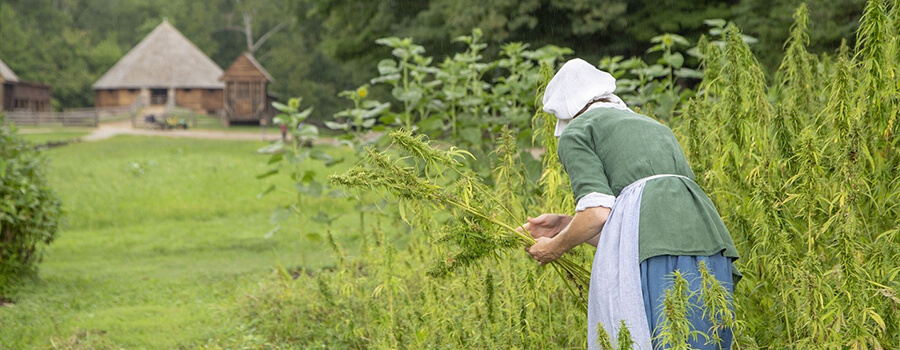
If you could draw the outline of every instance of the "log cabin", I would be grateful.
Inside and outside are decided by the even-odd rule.
[[[17,111],[46,112],[51,111],[51,100],[50,86],[42,83],[23,81],[0,59],[0,110],[7,111]]]
[[[250,53],[245,52],[236,59],[225,72],[220,79],[225,85],[224,90],[224,116],[226,125],[236,122],[241,123],[260,123],[264,121],[270,124],[274,113],[271,103],[274,99],[267,91],[268,83],[275,81],[271,76],[256,60]]]

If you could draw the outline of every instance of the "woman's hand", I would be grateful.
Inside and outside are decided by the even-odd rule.
[[[564,252],[558,249],[551,238],[543,237],[538,237],[535,244],[530,247],[526,248],[526,250],[535,260],[539,261],[541,265],[547,264],[559,258]]]
[[[602,230],[611,211],[605,207],[593,207],[577,213],[574,217],[561,217],[556,214],[546,214],[533,220],[529,218],[529,223],[523,226],[527,229],[531,226],[539,233],[551,232],[556,237],[538,237],[532,232],[537,238],[535,244],[525,249],[532,257],[543,265],[552,262],[577,245],[587,242],[596,237],[599,239],[599,235]],[[548,220],[540,220],[541,225],[532,225],[532,221],[537,221],[543,217]],[[547,227],[565,227],[560,231],[555,231]],[[547,230],[536,230],[539,227]],[[547,218],[545,215],[556,216]]]
[[[521,233],[523,228],[531,234],[533,238],[537,239],[542,237],[551,238],[555,237],[560,232],[571,222],[572,218],[571,216],[558,214],[543,214],[535,218],[527,218],[527,222],[518,228],[516,229]]]

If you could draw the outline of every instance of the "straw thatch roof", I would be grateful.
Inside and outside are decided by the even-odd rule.
[[[2,81],[9,82],[19,82],[19,79],[15,73],[0,59],[0,78],[2,78]]]
[[[109,70],[93,85],[93,89],[149,88],[210,88],[221,89],[224,85],[217,79],[223,74],[223,70],[181,33],[165,20]]]

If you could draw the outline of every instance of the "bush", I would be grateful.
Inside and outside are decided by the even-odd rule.
[[[24,278],[36,272],[36,264],[41,260],[41,250],[55,238],[61,213],[59,200],[48,186],[43,172],[44,168],[43,160],[32,145],[18,136],[14,127],[0,126],[0,298],[8,298],[14,287]]]

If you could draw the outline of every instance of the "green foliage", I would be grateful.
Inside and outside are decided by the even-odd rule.
[[[370,131],[384,131],[384,126],[376,126],[377,122],[381,121],[382,123],[392,121],[384,118],[385,113],[391,105],[390,103],[383,103],[369,98],[369,85],[365,84],[354,90],[349,90],[343,91],[338,95],[353,102],[353,108],[339,112],[334,115],[336,122],[325,121],[325,125],[330,129],[343,130],[347,132],[342,138],[350,143],[351,146],[360,146],[367,143],[366,137],[366,133]]]
[[[836,57],[811,55],[807,50],[808,9],[800,7],[774,87],[769,89],[760,64],[741,41],[737,30],[729,27],[725,47],[703,46],[705,73],[700,96],[684,106],[684,115],[673,123],[702,186],[711,190],[711,197],[718,206],[743,256],[738,265],[745,276],[735,294],[740,344],[745,347],[788,348],[828,347],[839,348],[886,348],[898,343],[896,302],[892,298],[898,290],[898,203],[896,170],[900,161],[896,134],[897,84],[884,78],[896,69],[900,61],[888,54],[900,34],[890,25],[896,4],[889,6],[878,0],[870,1],[860,24],[855,53],[841,53]]]
[[[454,41],[465,45],[465,50],[445,59],[438,65],[432,65],[433,58],[425,55],[425,49],[410,38],[403,39],[392,37],[379,39],[377,43],[391,48],[393,57],[381,60],[377,66],[379,75],[371,80],[371,84],[386,85],[390,90],[393,101],[386,103],[361,98],[361,91],[368,91],[368,85],[341,94],[353,101],[355,107],[334,115],[345,122],[326,124],[337,129],[351,129],[350,120],[355,120],[353,130],[361,130],[371,127],[379,131],[392,127],[400,127],[433,137],[446,140],[459,147],[464,147],[480,158],[486,158],[495,146],[493,140],[501,135],[505,127],[515,133],[515,142],[523,148],[528,146],[529,124],[534,106],[533,91],[539,87],[541,64],[554,65],[572,50],[550,46],[531,51],[526,43],[511,43],[502,45],[499,57],[492,61],[485,59],[484,53],[489,46],[482,41],[484,32],[475,28],[470,34],[457,37]],[[486,178],[487,167],[479,167],[477,172]],[[376,126],[376,116],[381,124]]]
[[[822,53],[833,53],[840,45],[843,40],[853,41],[866,0],[844,0],[840,1],[822,0],[743,0],[732,8],[731,18],[747,33],[759,39],[760,43],[753,48],[762,65],[769,72],[775,72],[783,58],[783,45],[790,37],[789,27],[794,21],[792,15],[797,8],[804,4],[808,7],[811,25],[808,30],[809,41],[807,45],[811,52]]]
[[[276,102],[272,103],[273,107],[282,113],[274,116],[273,123],[280,125],[285,125],[288,131],[289,139],[279,141],[258,149],[257,153],[270,154],[268,164],[273,167],[255,177],[258,179],[264,179],[277,174],[284,170],[286,174],[294,183],[287,191],[295,196],[296,200],[274,211],[271,222],[277,226],[269,234],[273,234],[281,229],[280,224],[290,217],[289,213],[303,214],[307,212],[303,202],[303,197],[319,197],[326,193],[339,197],[340,193],[330,192],[327,185],[316,180],[316,173],[309,165],[310,161],[321,161],[327,168],[344,160],[337,159],[321,150],[310,146],[319,138],[319,132],[317,126],[305,123],[313,110],[312,106],[300,111],[302,98],[291,98],[287,105]],[[277,186],[272,184],[256,196],[260,198],[276,190]],[[325,212],[320,211],[318,217],[330,223],[330,219]]]
[[[233,29],[243,26],[243,13],[252,14],[251,27],[256,39],[277,26],[287,24],[254,53],[258,61],[276,78],[270,90],[284,96],[303,96],[318,109],[313,120],[326,120],[343,108],[337,93],[366,84],[376,72],[377,63],[391,50],[374,43],[383,37],[414,37],[438,63],[455,54],[458,47],[445,44],[448,39],[470,34],[472,28],[482,28],[488,56],[498,54],[501,42],[523,42],[535,47],[553,44],[570,48],[589,61],[596,61],[605,56],[638,56],[651,46],[649,39],[667,33],[678,33],[694,43],[706,30],[703,20],[714,18],[733,20],[762,43],[753,48],[769,72],[774,71],[782,57],[781,44],[786,40],[791,12],[802,0],[738,0],[723,1],[672,0],[664,2],[639,0],[591,1],[488,0],[436,0],[422,1],[378,0],[362,2],[329,0],[117,0],[7,0],[0,5],[0,32],[5,42],[0,47],[0,57],[24,79],[52,84],[56,108],[88,106],[94,102],[90,85],[166,17],[221,67],[226,67],[247,48],[245,35]],[[838,1],[809,0],[814,25],[810,28],[811,52],[831,52],[845,39],[851,39],[864,5],[862,0]]]
[[[405,131],[395,131],[390,134],[394,145],[403,150],[413,163],[408,166],[387,153],[368,149],[363,164],[352,168],[343,174],[330,176],[333,183],[350,188],[385,190],[389,194],[400,199],[400,214],[403,219],[420,227],[441,226],[441,235],[436,238],[437,242],[448,244],[452,253],[431,270],[430,275],[445,276],[460,269],[475,266],[488,258],[497,259],[503,249],[534,245],[534,239],[528,234],[516,230],[517,223],[523,220],[525,209],[519,193],[522,188],[522,177],[516,177],[518,163],[513,157],[514,144],[507,135],[505,145],[498,150],[501,159],[494,171],[497,177],[496,188],[499,193],[480,181],[476,173],[462,167],[461,159],[472,154],[454,148],[444,151],[433,148],[422,136],[415,136]],[[564,281],[572,283],[571,290],[576,298],[582,297],[590,278],[590,273],[581,266],[564,256],[552,264]],[[433,220],[443,211],[448,212],[455,220],[447,222]],[[422,176],[417,175],[415,169],[422,169]]]
[[[45,179],[43,159],[30,143],[20,138],[14,127],[2,125],[4,116],[0,115],[0,300],[9,298],[23,279],[36,273],[38,264],[42,257],[44,250],[55,238],[61,217],[60,202]]]
[[[243,302],[241,314],[250,326],[244,336],[261,339],[271,346],[348,349],[409,348],[457,349],[465,347],[491,349],[502,348],[586,348],[583,325],[587,319],[571,296],[562,290],[561,282],[547,271],[536,270],[533,263],[516,256],[519,252],[501,253],[496,262],[478,272],[464,275],[454,274],[440,279],[426,276],[431,256],[436,249],[419,238],[414,238],[405,246],[396,244],[396,235],[374,229],[367,229],[368,241],[382,240],[382,245],[371,244],[361,247],[367,259],[351,258],[333,271],[313,271],[297,274],[283,271],[274,274]]]
[[[710,21],[713,39],[701,39],[694,53],[702,62],[703,78],[694,97],[677,99],[670,122],[697,174],[697,181],[708,191],[730,229],[742,258],[736,262],[744,277],[734,293],[734,312],[729,307],[729,294],[701,265],[700,290],[689,290],[685,277],[677,273],[665,301],[665,316],[656,343],[687,349],[689,339],[715,344],[726,327],[735,330],[735,348],[892,348],[900,342],[900,283],[900,220],[898,120],[900,85],[895,84],[898,67],[898,4],[872,0],[866,7],[853,49],[846,46],[836,55],[814,55],[809,50],[811,24],[806,6],[796,10],[783,61],[771,82],[738,27],[725,21]],[[536,191],[520,186],[509,164],[508,137],[491,144],[495,176],[490,183],[477,182],[455,148],[447,152],[423,146],[421,136],[393,133],[407,141],[401,154],[370,150],[363,165],[332,179],[345,185],[384,187],[401,200],[400,213],[420,233],[405,250],[385,248],[381,256],[323,274],[331,291],[346,291],[344,296],[331,292],[331,308],[307,289],[309,284],[280,278],[263,288],[244,312],[266,339],[341,347],[421,347],[411,335],[432,336],[433,344],[453,344],[451,335],[463,335],[468,343],[510,348],[534,334],[529,330],[554,328],[547,318],[563,317],[572,322],[566,337],[582,336],[584,319],[571,317],[571,305],[553,301],[543,305],[546,295],[560,295],[563,280],[548,279],[555,287],[529,286],[518,289],[538,294],[520,308],[522,295],[500,288],[470,287],[466,280],[502,279],[504,269],[517,271],[510,276],[526,276],[531,270],[517,268],[523,259],[509,258],[494,234],[519,215],[515,210],[553,212],[570,210],[565,178],[555,157],[555,140],[550,136],[553,118],[539,111],[539,103],[531,103],[534,142],[544,147],[544,170]],[[677,68],[685,62],[677,57],[679,38],[665,35],[654,39],[664,73],[659,75],[663,91],[673,89]],[[422,262],[435,251],[468,270],[443,269],[440,281],[428,276]],[[286,313],[298,307],[330,331],[316,332]],[[556,67],[550,62],[535,65],[536,97]],[[713,322],[712,330],[693,330],[686,315],[698,311]],[[502,300],[491,312],[494,320],[511,319],[529,328],[509,324],[500,332],[485,310],[492,300]],[[539,347],[585,346],[569,341],[555,343],[547,336],[527,345]],[[379,300],[377,311],[361,300],[373,287]],[[460,81],[478,71],[461,64],[455,75]],[[478,89],[464,88],[459,98],[480,97]],[[528,311],[548,307],[546,316],[529,316]],[[602,347],[611,348],[608,334],[600,336]],[[538,202],[521,200],[540,192]],[[453,139],[453,133],[437,133],[437,137]],[[624,61],[609,59],[606,65],[621,65]],[[478,43],[475,32],[465,43]],[[416,200],[431,204],[413,206]],[[263,311],[276,317],[261,317]],[[468,198],[473,205],[456,199]]]

